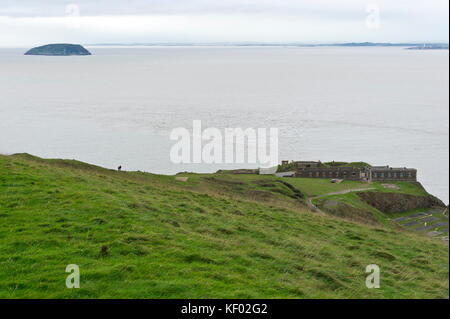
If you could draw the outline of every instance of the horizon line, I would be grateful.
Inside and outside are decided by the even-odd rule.
[[[212,46],[280,46],[303,47],[321,47],[330,46],[361,47],[399,47],[434,46],[447,46],[447,50],[450,42],[440,41],[416,41],[394,42],[372,42],[368,41],[356,42],[279,42],[269,41],[271,42],[256,41],[219,41],[215,42],[211,41],[204,42],[186,41],[170,41],[166,42],[96,42],[92,43],[72,42],[54,42],[41,44],[17,45],[0,45],[0,48],[24,48],[44,45],[49,44],[79,44],[85,46]]]

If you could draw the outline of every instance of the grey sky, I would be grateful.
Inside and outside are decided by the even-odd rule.
[[[71,42],[86,43],[109,42],[239,42],[244,41],[267,42],[341,42],[354,41],[399,42],[413,41],[426,42],[439,41],[448,42],[449,16],[449,0],[266,0],[71,0],[0,0],[0,46],[26,46],[52,42]]]

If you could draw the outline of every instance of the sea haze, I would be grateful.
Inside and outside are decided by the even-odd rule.
[[[205,164],[175,165],[170,162],[169,151],[174,142],[169,140],[170,131],[177,127],[191,128],[193,119],[202,120],[203,127],[279,128],[279,159],[365,161],[373,164],[418,168],[418,177],[428,191],[449,203],[449,61],[448,50],[406,50],[400,47],[301,47],[86,47],[94,55],[65,57],[23,56],[26,49],[0,49],[0,154],[24,152],[47,158],[71,158],[111,168],[121,165],[125,169],[171,174],[181,171],[211,172],[221,168],[248,167],[253,165],[209,165]]]

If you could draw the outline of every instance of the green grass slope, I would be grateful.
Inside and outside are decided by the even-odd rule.
[[[404,231],[355,223],[309,212],[294,190],[269,178],[258,176],[189,175],[188,182],[176,181],[174,177],[132,172],[117,172],[75,161],[59,160],[45,160],[24,154],[11,156],[0,156],[0,298],[449,298],[449,253],[447,244]],[[381,268],[381,289],[365,288],[365,266],[376,263]],[[79,264],[81,275],[80,289],[68,289],[65,285],[67,264]],[[318,194],[321,188],[316,185],[308,190],[311,181],[292,181],[302,193]],[[107,254],[101,254],[102,246],[107,246]]]

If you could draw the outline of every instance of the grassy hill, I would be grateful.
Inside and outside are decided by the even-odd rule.
[[[187,181],[177,180],[173,177],[136,172],[118,172],[71,160],[45,160],[25,154],[0,157],[0,298],[449,298],[449,246],[441,241],[412,233],[395,226],[384,214],[377,212],[380,222],[373,225],[313,213],[305,206],[305,198],[339,190],[369,186],[363,183],[346,181],[340,184],[332,184],[320,179],[283,179],[288,185],[271,176],[218,174],[183,174],[176,177],[188,177]],[[381,289],[365,288],[365,266],[376,263],[381,269]],[[81,275],[81,289],[67,289],[65,268],[68,264],[79,264]],[[402,192],[427,196],[423,189],[408,183],[395,190],[387,190],[376,185],[378,192]],[[347,199],[351,205],[368,205],[349,195]],[[107,246],[106,253],[101,252],[103,246]]]

